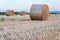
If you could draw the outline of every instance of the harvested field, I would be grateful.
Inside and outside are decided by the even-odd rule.
[[[5,16],[0,16],[1,19],[1,17],[6,19],[7,19],[7,20],[1,21],[0,22],[0,40],[60,40],[60,21],[59,17],[60,19],[60,14],[56,14],[58,15],[51,15],[49,16],[49,20],[47,21],[36,21],[38,20],[31,21],[29,15],[25,16],[14,16],[10,17],[11,16],[7,17],[6,16],[4,17]],[[12,18],[16,19],[17,20],[13,21],[10,20]],[[10,19],[8,20],[8,19],[9,17]],[[19,21],[18,22],[18,20],[19,20]]]

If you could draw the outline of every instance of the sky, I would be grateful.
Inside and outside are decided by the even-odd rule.
[[[0,0],[0,11],[12,10],[16,11],[20,11],[24,10],[28,12],[30,12],[30,7],[31,9],[32,4],[47,4],[49,7],[49,11],[60,11],[60,0]]]

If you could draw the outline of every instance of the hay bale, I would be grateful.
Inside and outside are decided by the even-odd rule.
[[[6,16],[14,16],[14,14],[15,14],[13,10],[7,10],[6,12]]]
[[[21,11],[21,15],[26,15],[26,11]]]
[[[44,20],[42,21],[47,20],[48,20],[48,17],[49,9],[48,5],[44,4],[43,5],[39,4],[33,4],[30,11],[30,16],[32,20]]]

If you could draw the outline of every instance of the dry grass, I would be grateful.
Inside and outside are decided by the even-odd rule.
[[[16,21],[0,21],[0,40],[60,40],[60,20],[59,17],[60,17],[60,15],[54,15],[52,16],[50,14],[49,21],[36,21],[36,20],[35,21],[31,21],[30,18],[28,15],[24,17],[21,16],[16,16],[17,17],[13,16],[13,17],[6,17],[6,18],[16,18],[17,19]],[[1,17],[3,17],[2,15]],[[21,18],[20,20],[19,18]],[[26,18],[25,20],[24,18]],[[19,19],[19,21],[17,21]],[[23,19],[23,21],[21,21]],[[27,19],[29,19],[28,21]],[[5,17],[4,17],[5,18]],[[58,19],[59,19],[59,20]]]

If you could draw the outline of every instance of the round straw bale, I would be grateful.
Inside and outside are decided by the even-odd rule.
[[[48,5],[44,4],[40,5],[42,4],[33,4],[30,10],[30,16],[32,20],[40,20],[44,21],[45,19],[45,21],[49,19],[48,18],[49,9]]]
[[[14,14],[15,14],[13,10],[7,10],[6,12],[6,16],[14,16]]]
[[[26,15],[26,11],[21,11],[21,15]]]

